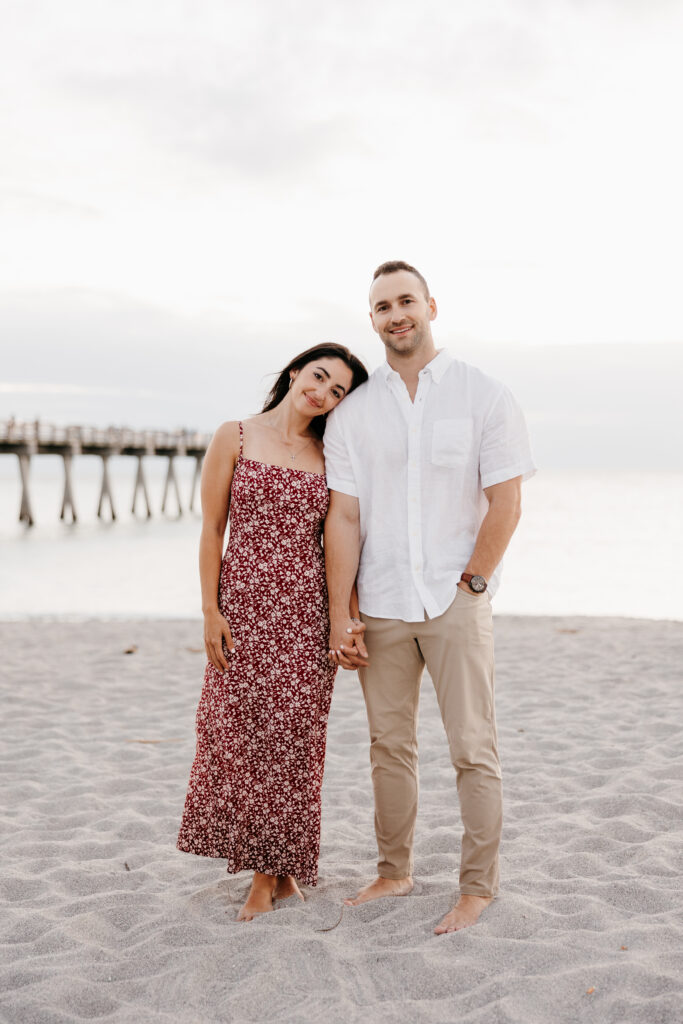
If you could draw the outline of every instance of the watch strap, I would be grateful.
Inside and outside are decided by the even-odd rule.
[[[467,584],[472,592],[477,593],[482,593],[486,591],[488,587],[488,582],[485,577],[481,576],[481,574],[474,574],[463,572],[459,580]],[[484,585],[482,589],[472,587],[471,581],[476,578],[483,581]]]

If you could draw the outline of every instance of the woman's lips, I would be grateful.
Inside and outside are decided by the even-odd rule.
[[[317,409],[320,409],[321,407],[318,403],[313,400],[306,394],[304,396],[307,402],[313,407]]]

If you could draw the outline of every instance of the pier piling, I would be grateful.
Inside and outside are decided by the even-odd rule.
[[[108,463],[110,456],[108,453],[101,455],[102,463],[102,479],[97,514],[97,518],[103,518],[105,498],[109,503],[112,522],[116,520],[116,515],[111,488],[108,467]]]
[[[170,488],[172,484],[176,496],[178,511],[178,517],[182,516],[183,513],[180,493],[174,467],[174,456],[169,454],[168,461],[168,467],[165,482],[161,507],[162,514],[166,512],[166,507]]]
[[[189,511],[193,512],[194,510],[195,495],[197,486],[201,478],[201,474],[204,456],[198,454],[195,458],[195,468],[192,481],[189,505]]]
[[[31,507],[29,488],[30,455],[21,451],[18,455],[22,489],[19,519],[22,522],[26,522],[28,526],[34,525],[34,519]]]
[[[71,470],[72,466],[72,454],[66,452],[62,454],[64,469],[64,488],[62,504],[60,514],[60,520],[65,521],[67,510],[70,512],[72,523],[76,523],[78,519],[74,501]]]
[[[140,490],[145,503],[146,511],[146,518],[152,518],[151,507],[144,474],[143,457],[140,453],[137,457],[137,468],[131,512],[134,516],[135,514],[138,493]]]

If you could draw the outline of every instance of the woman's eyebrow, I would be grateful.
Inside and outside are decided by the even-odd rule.
[[[330,379],[330,374],[325,368],[321,366],[317,366],[316,368],[325,375],[328,380]],[[346,388],[339,384],[334,385],[341,390],[346,394]]]

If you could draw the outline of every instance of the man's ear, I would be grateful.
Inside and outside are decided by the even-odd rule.
[[[369,315],[371,322],[373,330],[377,333],[378,333],[377,328],[374,322],[372,311],[369,311]]]
[[[436,301],[433,297],[430,297],[428,303],[430,310],[430,322],[436,319],[438,312]]]

